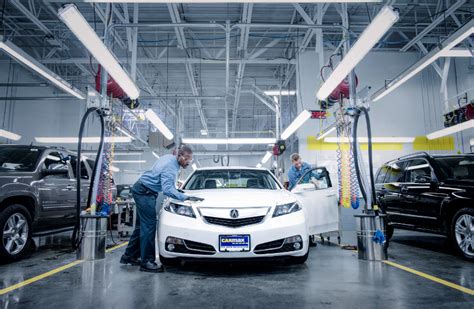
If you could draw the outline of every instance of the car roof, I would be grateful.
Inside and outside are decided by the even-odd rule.
[[[392,163],[413,159],[424,158],[443,158],[464,157],[474,157],[474,153],[458,154],[434,154],[432,155],[425,152],[421,152],[419,153],[415,153],[410,155],[404,156],[385,162],[383,165],[388,165]]]

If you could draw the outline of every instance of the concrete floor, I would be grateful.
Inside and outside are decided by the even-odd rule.
[[[355,252],[340,249],[337,245],[320,245],[312,249],[308,261],[305,265],[289,266],[280,263],[208,264],[187,264],[182,267],[168,267],[164,273],[154,274],[139,272],[137,267],[119,265],[119,258],[124,251],[123,247],[108,253],[105,261],[85,262],[16,290],[0,296],[0,308],[147,308],[151,307],[168,308],[188,307],[199,308],[258,308],[267,307],[320,308],[474,308],[474,297],[468,294],[383,263],[372,263],[358,260]],[[390,260],[400,264],[474,290],[474,268],[472,263],[460,259],[451,252],[444,238],[427,234],[397,231],[389,249]],[[0,265],[0,290],[4,288],[74,261],[76,256],[68,247],[67,238],[55,238],[60,242],[55,244],[42,240],[42,245],[29,258],[12,264]]]

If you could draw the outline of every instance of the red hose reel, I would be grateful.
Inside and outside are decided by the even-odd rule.
[[[330,102],[337,102],[340,100],[341,96],[344,98],[349,98],[350,96],[350,88],[348,78],[346,78],[335,88],[328,98]],[[355,82],[357,88],[358,82],[358,78],[356,74],[355,77]]]

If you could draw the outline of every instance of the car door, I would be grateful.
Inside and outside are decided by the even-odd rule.
[[[381,168],[381,173],[385,175],[382,184],[377,184],[376,188],[378,200],[382,209],[388,216],[390,222],[397,223],[407,224],[405,216],[400,215],[407,212],[406,206],[403,202],[403,197],[401,193],[401,188],[404,182],[404,169],[406,165],[406,161],[394,161],[386,164]]]
[[[87,202],[91,176],[92,174],[92,169],[89,165],[88,161],[84,157],[81,161],[81,209],[87,208]],[[71,180],[71,184],[72,184],[74,188],[70,197],[73,201],[74,208],[72,208],[69,217],[72,219],[74,219],[76,215],[76,209],[75,205],[77,204],[77,175],[76,171],[77,157],[75,156],[71,156],[71,165],[73,177]]]
[[[442,201],[446,197],[445,193],[440,192],[438,186],[434,185],[437,181],[434,171],[429,162],[425,159],[420,158],[412,160],[407,165],[405,173],[405,183],[401,190],[407,205],[413,213],[412,212],[413,223],[418,227],[430,229],[436,227]]]
[[[67,156],[62,152],[58,151],[45,151],[40,162],[41,175],[46,175],[37,180],[34,184],[37,188],[41,203],[42,216],[39,219],[38,225],[39,229],[44,230],[64,227],[70,225],[68,218],[70,211],[74,206],[71,200],[71,194],[74,190],[74,186],[71,182],[71,174],[70,163],[63,159]],[[47,175],[48,171],[64,171],[64,173],[59,174]]]
[[[294,193],[302,207],[305,215],[309,235],[311,235],[339,230],[339,218],[338,203],[335,189],[333,188],[328,171],[324,168],[314,168],[307,172],[298,180],[296,185],[291,192]]]

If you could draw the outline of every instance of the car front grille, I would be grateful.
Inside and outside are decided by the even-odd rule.
[[[215,253],[215,250],[213,246],[211,245],[206,244],[192,241],[188,240],[184,240],[186,247],[191,250],[204,252],[211,253]]]
[[[262,222],[265,216],[259,216],[246,218],[236,219],[219,218],[215,217],[204,216],[204,218],[207,223],[224,226],[235,228],[259,223]]]

